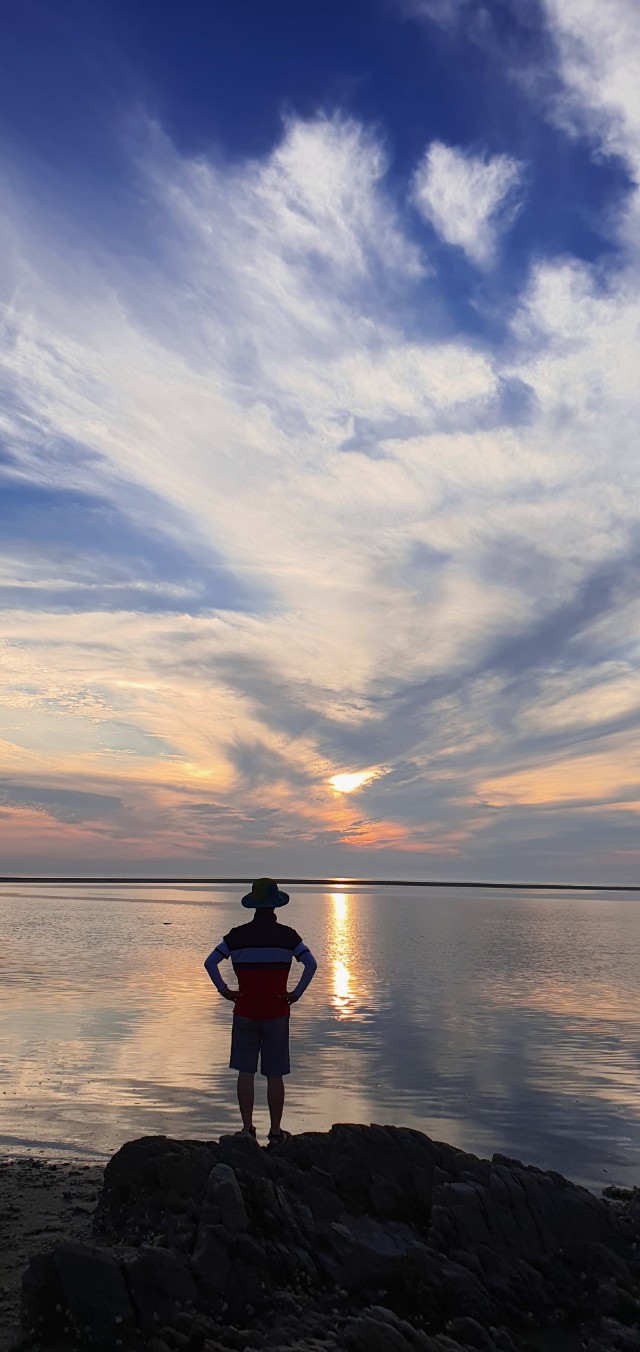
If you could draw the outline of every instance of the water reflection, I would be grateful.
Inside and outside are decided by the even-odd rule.
[[[333,890],[299,889],[292,895],[291,920],[318,959],[317,977],[292,1012],[292,1074],[287,1086],[287,1125],[292,1131],[324,1130],[336,1120],[396,1122],[484,1155],[496,1150],[560,1170],[589,1185],[640,1180],[640,1053],[636,1036],[637,972],[640,965],[640,903],[559,899],[391,893],[346,884]],[[140,895],[107,889],[83,897],[80,889],[0,891],[0,1146],[24,1150],[30,1140],[50,1152],[52,1137],[69,1156],[89,1149],[106,1156],[131,1136],[161,1133],[210,1139],[236,1126],[235,1078],[228,1068],[232,1005],[218,999],[202,967],[202,958],[238,918],[239,896],[186,888]],[[256,1093],[259,1129],[267,1115],[262,1082]]]
[[[330,959],[327,993],[334,1020],[368,1024],[381,1007],[378,992],[382,974],[372,972],[363,929],[363,914],[358,895],[345,891],[335,891],[328,894],[329,907],[322,952],[322,967],[326,962],[326,954]],[[321,971],[319,985],[322,990],[324,984]]]
[[[351,974],[346,960],[349,952],[350,940],[349,913],[349,898],[346,892],[331,892],[330,896],[331,908],[330,942],[332,955],[332,986],[331,999],[335,1014],[338,1019],[346,1018],[353,1014],[355,1007],[355,1000],[351,985]]]

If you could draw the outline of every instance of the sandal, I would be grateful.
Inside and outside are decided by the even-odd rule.
[[[268,1138],[269,1145],[276,1145],[292,1138],[292,1133],[286,1131],[282,1129],[277,1132],[269,1131]]]
[[[241,1137],[247,1137],[251,1139],[257,1139],[257,1134],[255,1126],[253,1126],[250,1128],[244,1127],[239,1131],[235,1133],[236,1136]]]

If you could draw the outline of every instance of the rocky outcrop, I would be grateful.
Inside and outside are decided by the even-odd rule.
[[[298,1349],[313,1352],[457,1352],[510,1352],[520,1347],[640,1349],[640,1191],[620,1192],[603,1200],[559,1176],[498,1155],[484,1161],[406,1128],[338,1124],[326,1133],[305,1133],[266,1151],[247,1138],[223,1137],[219,1142],[177,1141],[158,1136],[127,1143],[108,1164],[96,1218],[95,1245],[61,1244],[31,1262],[23,1277],[23,1348],[154,1349]]]

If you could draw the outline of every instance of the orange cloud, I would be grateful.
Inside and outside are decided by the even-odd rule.
[[[482,780],[475,786],[478,796],[498,806],[527,805],[548,805],[559,803],[579,802],[587,804],[613,798],[626,792],[635,801],[640,784],[640,750],[615,745],[605,751],[564,760]]]
[[[433,836],[426,838],[422,833],[425,829],[420,827],[420,832],[393,822],[358,822],[345,829],[340,838],[342,843],[357,847],[365,846],[372,849],[391,848],[404,852],[430,852],[454,854],[459,852],[458,845],[465,837],[464,833],[458,832],[439,833],[439,828],[434,827]]]

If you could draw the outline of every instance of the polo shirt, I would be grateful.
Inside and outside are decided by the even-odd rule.
[[[234,1006],[234,1013],[247,1018],[268,1019],[290,1015],[290,1005],[278,996],[286,995],[288,978],[293,958],[300,960],[310,951],[296,930],[277,921],[275,915],[258,911],[254,919],[229,931],[213,952],[231,960],[240,992]]]

